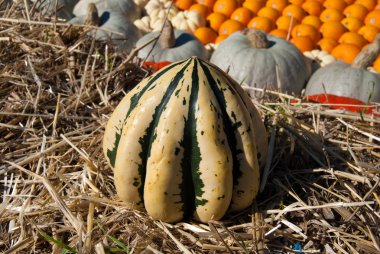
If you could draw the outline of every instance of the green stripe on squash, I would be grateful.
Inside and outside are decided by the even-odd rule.
[[[126,96],[123,100],[122,104],[125,105],[127,100],[128,102],[129,100],[129,106],[127,110],[127,112],[124,119],[117,119],[119,120],[118,124],[116,124],[115,128],[116,128],[114,139],[114,143],[110,148],[106,148],[107,152],[106,153],[106,157],[113,168],[115,163],[117,152],[117,148],[119,144],[121,134],[123,125],[127,119],[130,113],[136,106],[140,98],[144,93],[147,90],[152,86],[156,80],[166,73],[170,69],[164,69],[159,73],[155,75],[150,77],[149,82],[143,87],[142,88],[138,85],[134,90],[129,93],[129,96]],[[176,65],[180,65],[183,61],[179,62],[177,62]],[[114,123],[113,122],[112,119],[110,122]]]

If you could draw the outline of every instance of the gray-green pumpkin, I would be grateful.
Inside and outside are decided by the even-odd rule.
[[[201,42],[193,35],[189,33],[180,30],[174,29],[170,21],[165,21],[163,29],[161,36],[159,31],[155,31],[147,34],[137,41],[136,47],[139,48],[160,35],[160,36],[156,44],[153,42],[138,51],[138,57],[145,60],[149,62],[162,62],[166,61],[170,62],[174,62],[186,59],[193,56],[196,56],[202,59],[207,59],[207,52],[205,48]]]
[[[128,18],[123,12],[114,10],[110,11],[105,9],[100,15],[95,3],[89,3],[87,7],[86,16],[80,16],[73,18],[70,22],[74,24],[83,24],[95,26],[99,27],[100,29],[94,28],[87,34],[94,37],[100,41],[105,41],[109,43],[114,46],[117,50],[121,51],[125,51],[129,52],[135,47],[136,43],[141,36],[141,32]]]
[[[380,52],[380,34],[378,34],[373,42],[369,45],[357,56],[352,64],[341,61],[335,61],[317,70],[311,77],[306,88],[305,95],[309,96],[322,95],[332,95],[347,98],[352,98],[364,103],[373,102],[380,102],[380,74],[368,71],[367,69],[374,61],[378,56]]]
[[[68,20],[72,19],[74,17],[73,12],[74,6],[77,4],[78,0],[44,0],[42,1],[32,0],[33,3],[37,2],[36,4],[36,8],[40,10],[40,12],[44,15],[53,16],[57,15],[57,18]],[[57,14],[56,12],[57,9]]]
[[[94,3],[98,10],[100,16],[105,12],[118,12],[132,22],[137,19],[141,16],[139,8],[133,0],[80,0],[75,6],[73,10],[73,14],[77,17],[85,17],[87,14],[87,7],[90,3]]]
[[[286,40],[270,35],[258,30],[246,29],[242,31],[236,32],[220,43],[212,55],[210,61],[225,71],[239,83],[248,87],[265,88],[272,90],[276,90],[287,93],[299,95],[304,87],[310,75],[311,71],[310,63],[296,47]],[[255,92],[251,91],[250,94],[255,96]]]

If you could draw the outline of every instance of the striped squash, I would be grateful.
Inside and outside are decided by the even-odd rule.
[[[186,60],[174,63],[142,81],[130,92],[123,99],[112,114],[107,124],[104,136],[103,148],[107,159],[114,170],[114,179],[117,192],[120,198],[136,208],[144,208],[152,218],[168,222],[174,222],[191,217],[202,222],[221,219],[228,210],[236,212],[246,208],[252,203],[258,191],[259,183],[259,164],[256,151],[256,137],[266,154],[267,145],[265,128],[253,104],[243,90],[218,68],[196,57],[192,57]],[[266,156],[262,154],[261,159]]]

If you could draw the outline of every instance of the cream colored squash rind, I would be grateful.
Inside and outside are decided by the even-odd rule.
[[[250,114],[254,111],[246,108],[247,96],[236,84],[230,84],[228,79],[221,71],[196,57],[170,65],[143,82],[123,101],[124,105],[118,106],[107,127],[104,140],[105,155],[109,157],[110,151],[114,151],[114,180],[119,197],[126,202],[141,208],[144,206],[152,218],[170,222],[176,222],[193,214],[194,218],[203,222],[221,219],[229,208],[235,212],[246,208],[254,201],[259,185],[259,168],[256,153],[256,143],[254,121]],[[127,111],[123,117],[122,110]]]

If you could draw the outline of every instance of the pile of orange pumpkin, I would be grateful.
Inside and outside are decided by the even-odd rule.
[[[178,9],[196,11],[207,19],[207,26],[198,28],[194,33],[197,38],[205,44],[221,42],[231,34],[245,28],[259,29],[276,36],[289,40],[303,52],[315,49],[325,50],[338,59],[351,63],[359,52],[369,44],[380,31],[380,0],[176,0],[175,4]],[[380,72],[380,57],[372,64],[376,70]]]

